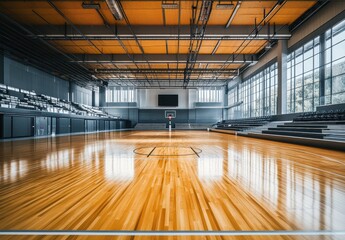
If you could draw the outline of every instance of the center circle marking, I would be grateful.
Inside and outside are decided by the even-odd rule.
[[[201,149],[194,147],[184,147],[164,146],[159,146],[157,147],[142,147],[134,149],[133,151],[135,154],[147,156],[147,157],[152,156],[163,156],[161,157],[168,156],[198,156],[199,158],[199,154],[203,151]],[[164,147],[163,153],[165,149],[167,151],[171,150],[178,151],[180,150],[185,151],[188,153],[174,154],[166,154],[154,153],[162,150]]]

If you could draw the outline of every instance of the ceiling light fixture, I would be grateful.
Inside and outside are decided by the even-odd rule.
[[[116,20],[122,20],[123,18],[123,14],[120,6],[117,0],[106,0],[106,2],[109,8]]]
[[[220,3],[220,2],[216,5],[216,9],[232,9],[236,6],[231,2],[232,3]]]
[[[238,1],[235,7],[235,8],[232,13],[226,25],[226,28],[228,28],[232,22],[236,15],[238,10],[239,10],[240,7],[242,2],[240,1]]]
[[[82,5],[83,8],[86,9],[100,9],[100,5],[97,3],[90,2],[90,3],[83,2]]]
[[[173,2],[171,3],[166,2],[162,2],[162,9],[176,9],[178,8],[178,4]]]

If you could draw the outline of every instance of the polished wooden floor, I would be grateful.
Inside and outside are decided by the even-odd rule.
[[[137,230],[170,231],[175,230],[242,231],[305,230],[311,231],[324,230],[345,230],[345,152],[328,150],[204,131],[176,131],[171,133],[163,131],[127,131],[7,142],[0,142],[0,230]],[[345,239],[344,236],[246,236],[244,237],[207,237],[219,239]],[[188,238],[202,239],[197,236]]]

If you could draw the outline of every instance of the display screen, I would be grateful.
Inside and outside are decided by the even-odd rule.
[[[173,107],[177,107],[178,105],[178,95],[158,95],[158,106],[164,106]]]

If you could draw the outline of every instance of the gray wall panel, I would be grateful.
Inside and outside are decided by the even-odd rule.
[[[83,119],[71,119],[71,132],[74,133],[80,132],[84,132],[85,128],[85,120]]]
[[[36,93],[49,95],[50,96],[68,100],[69,82],[58,78],[49,74],[32,67],[22,64],[6,57],[4,59],[4,84],[14,87],[31,91],[35,91]]]
[[[114,121],[110,121],[109,126],[109,130],[115,130],[116,128],[116,122]]]
[[[58,118],[57,121],[57,134],[61,134],[70,133],[70,119],[68,118]]]
[[[12,119],[12,125],[13,123],[12,132],[12,137],[28,137],[33,136],[33,117],[20,117],[14,116]]]
[[[222,120],[222,108],[216,109],[196,109],[196,122],[199,123],[206,123],[217,122],[221,120]]]
[[[105,130],[110,130],[110,121],[105,121]]]
[[[133,127],[138,121],[138,109],[136,108],[106,108],[105,111],[112,115],[117,116],[123,119],[127,119],[131,121]]]
[[[2,121],[2,137],[4,138],[8,138],[12,137],[12,130],[11,132],[12,126],[12,118],[9,116],[3,116]]]
[[[86,120],[85,123],[86,121],[85,125],[86,124],[85,132],[93,132],[97,131],[97,121],[95,120]]]
[[[122,129],[126,128],[126,122],[124,121],[120,121],[119,124],[119,128]]]
[[[101,131],[105,130],[105,121],[103,120],[99,120],[98,122],[98,126],[100,126],[97,128]]]
[[[176,109],[176,117],[173,121],[176,123],[207,123],[216,122],[222,119],[222,108],[201,108],[199,109]],[[139,113],[138,122],[141,123],[164,123],[168,120],[164,117],[165,115],[165,110],[151,109],[139,109]]]

